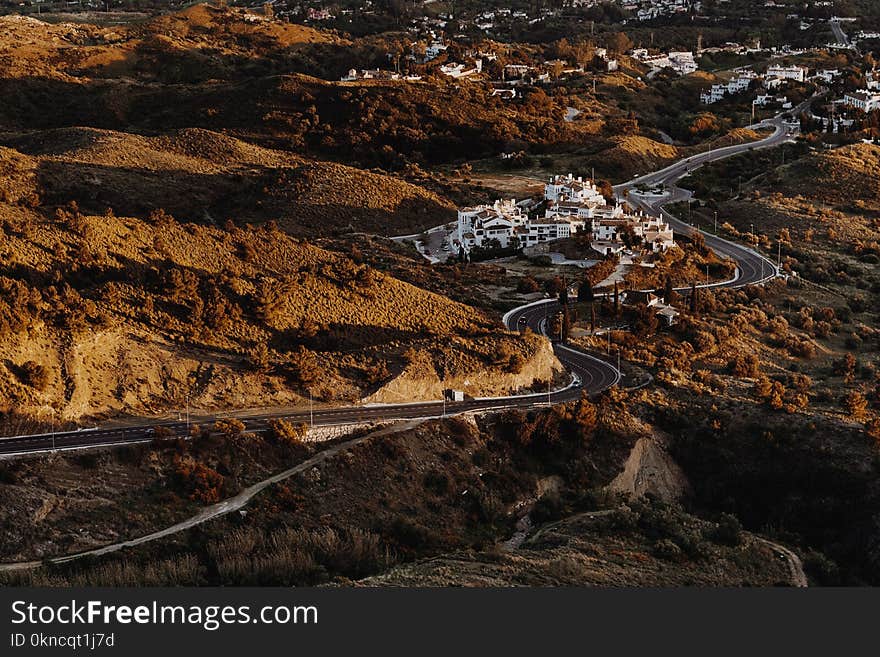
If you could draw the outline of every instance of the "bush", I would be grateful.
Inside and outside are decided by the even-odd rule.
[[[863,394],[857,391],[853,391],[844,396],[841,401],[843,407],[851,418],[856,420],[860,420],[867,416],[868,403]]]
[[[20,369],[20,377],[21,381],[39,391],[43,391],[48,387],[49,379],[49,374],[46,368],[30,359],[22,365]]]
[[[424,487],[432,494],[439,497],[445,496],[449,492],[451,485],[448,475],[442,472],[436,471],[432,471],[425,474],[423,479]]]
[[[293,424],[279,418],[270,421],[270,425],[271,437],[280,444],[293,445],[301,445],[308,432],[308,426],[304,423],[299,423]]]
[[[529,276],[525,276],[520,278],[517,284],[517,291],[526,294],[535,293],[539,291],[540,287],[537,281],[533,278]]]
[[[730,372],[739,377],[744,377],[753,378],[757,376],[759,371],[759,359],[753,354],[739,354],[729,362],[728,367]]]
[[[225,418],[216,421],[213,428],[215,432],[223,434],[225,437],[230,438],[236,437],[242,434],[246,428],[243,422],[235,418]]]
[[[656,542],[653,547],[653,551],[654,555],[662,559],[670,561],[680,561],[683,556],[683,551],[676,543],[669,539],[663,539]]]
[[[549,492],[540,498],[535,504],[531,514],[532,519],[536,524],[540,524],[557,520],[564,516],[565,507],[558,493],[554,492]]]
[[[402,546],[414,549],[426,547],[429,540],[429,533],[426,528],[403,516],[397,516],[388,526],[387,531],[392,539],[398,544]]]
[[[546,255],[541,255],[530,258],[531,264],[542,267],[552,267],[553,263],[552,259]]]
[[[190,457],[178,457],[175,462],[175,478],[182,489],[193,500],[208,504],[217,503],[220,499],[220,490],[224,482],[224,477],[214,470],[203,464],[196,461]]]
[[[734,547],[740,544],[742,540],[742,527],[740,522],[734,515],[726,514],[722,514],[717,525],[713,530],[709,532],[707,538],[717,544]]]

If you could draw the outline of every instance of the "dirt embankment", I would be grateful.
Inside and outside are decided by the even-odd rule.
[[[463,391],[468,396],[502,396],[531,387],[537,381],[548,381],[561,376],[565,371],[553,352],[550,342],[539,337],[531,341],[529,354],[515,372],[501,370],[487,371],[478,376],[473,373],[460,373],[441,379],[429,358],[421,357],[411,363],[395,378],[363,401],[370,403],[394,403],[423,400],[435,400],[441,398],[443,390],[449,388]]]
[[[619,493],[631,499],[642,497],[649,494],[667,502],[679,501],[690,492],[690,485],[683,471],[666,450],[667,441],[661,435],[655,432],[652,436],[639,438],[624,465],[623,471],[609,484],[608,490],[613,493]]]

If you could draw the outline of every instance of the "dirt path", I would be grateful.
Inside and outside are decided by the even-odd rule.
[[[809,586],[807,578],[803,569],[803,565],[801,559],[790,549],[782,545],[759,536],[753,536],[757,541],[766,545],[771,549],[777,552],[786,560],[790,574],[792,586],[799,588],[805,588]]]
[[[7,572],[34,569],[46,564],[61,564],[91,556],[100,556],[127,548],[137,546],[176,534],[242,508],[266,488],[307,470],[353,447],[373,438],[411,429],[425,420],[414,420],[398,425],[392,425],[368,434],[340,443],[322,451],[299,464],[246,488],[233,497],[203,508],[198,514],[164,529],[130,540],[107,545],[96,549],[41,561],[34,561],[0,564],[0,572]]]

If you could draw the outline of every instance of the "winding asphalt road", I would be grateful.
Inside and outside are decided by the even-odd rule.
[[[367,422],[432,418],[469,412],[531,407],[576,400],[585,392],[592,396],[620,383],[621,375],[615,366],[596,356],[556,343],[553,347],[557,357],[573,376],[573,382],[564,388],[541,393],[505,397],[474,399],[457,402],[430,401],[405,404],[359,406],[315,409],[313,413],[300,409],[276,409],[270,412],[232,413],[197,420],[206,427],[221,418],[236,417],[244,422],[247,432],[257,433],[267,431],[272,419],[323,426],[351,425]],[[691,192],[674,186],[676,182],[699,166],[754,149],[775,147],[791,139],[795,130],[786,125],[781,115],[758,125],[774,128],[773,135],[756,142],[712,150],[684,159],[656,172],[635,179],[614,188],[618,196],[651,214],[663,213],[676,232],[689,234],[697,230],[662,209],[666,204],[690,198]],[[100,427],[94,429],[0,438],[0,457],[141,443],[152,441],[156,427],[164,427],[174,435],[187,436],[187,422],[176,421],[118,427]],[[777,275],[775,264],[751,249],[704,232],[706,244],[717,253],[737,262],[737,276],[729,281],[709,285],[732,287],[761,283]],[[551,299],[528,304],[508,312],[502,320],[509,330],[521,330],[528,327],[537,334],[543,334],[548,318],[560,310],[558,301]],[[665,188],[663,195],[642,195],[636,190],[641,186]],[[810,100],[791,112],[795,116]]]
[[[754,126],[773,128],[773,134],[761,140],[712,150],[684,159],[658,171],[613,187],[618,199],[627,201],[634,207],[652,215],[662,215],[677,234],[691,235],[698,230],[665,210],[666,205],[691,199],[693,195],[691,191],[679,187],[675,184],[692,171],[706,164],[751,151],[776,147],[792,140],[799,130],[787,123],[782,114]],[[734,260],[737,265],[737,276],[732,280],[696,287],[738,287],[763,283],[779,274],[776,264],[752,249],[700,230],[703,235],[706,245],[718,255]],[[796,116],[813,102],[812,97],[790,111],[791,116]],[[663,194],[640,193],[638,187],[663,188]]]

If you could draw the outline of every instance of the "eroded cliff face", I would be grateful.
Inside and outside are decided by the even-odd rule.
[[[531,351],[525,358],[521,369],[515,372],[497,368],[477,370],[448,376],[442,380],[427,354],[422,353],[407,366],[398,376],[364,399],[365,403],[398,403],[412,401],[434,400],[442,398],[442,390],[448,388],[462,391],[467,395],[474,397],[501,396],[523,391],[539,381],[547,382],[556,379],[564,372],[564,368],[554,354],[551,342],[535,335],[530,343]]]

